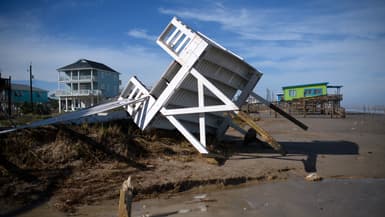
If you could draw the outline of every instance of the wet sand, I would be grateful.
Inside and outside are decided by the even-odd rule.
[[[290,179],[288,181],[245,186],[237,189],[233,189],[215,192],[202,192],[199,194],[187,194],[167,199],[141,201],[133,205],[133,216],[142,216],[148,214],[155,216],[182,216],[186,217],[199,216],[205,217],[222,216],[228,217],[233,216],[346,216],[383,216],[385,209],[384,205],[385,199],[385,195],[383,191],[385,188],[385,179],[327,179],[321,182],[307,182],[303,180]]]
[[[385,195],[383,191],[385,188],[385,179],[326,179],[320,182],[308,182],[301,179],[292,178],[286,181],[282,181],[260,184],[250,183],[234,188],[218,191],[214,191],[206,189],[196,189],[192,192],[182,193],[156,199],[143,200],[138,202],[134,202],[132,208],[133,209],[132,216],[157,216],[188,217],[198,216],[207,217],[222,216],[226,217],[237,216],[350,216],[366,216],[381,217],[385,211],[384,203],[385,201]],[[108,200],[99,204],[80,207],[75,216],[89,216],[102,217],[117,216],[117,200]],[[47,204],[45,204],[29,213],[19,216],[63,217],[68,215],[54,210]]]
[[[246,180],[249,184],[236,186],[242,182],[231,184],[226,187],[222,184],[216,185],[211,189],[197,186],[190,194],[169,192],[161,195],[161,199],[143,200],[133,204],[134,211],[133,216],[140,216],[145,213],[152,214],[167,214],[159,216],[232,216],[244,215],[249,216],[364,216],[380,216],[384,210],[380,204],[385,204],[385,199],[383,195],[385,182],[385,115],[348,115],[346,119],[312,118],[299,118],[310,127],[306,133],[283,118],[264,118],[258,123],[276,138],[288,150],[288,155],[284,157],[270,150],[259,150],[252,145],[245,147],[237,147],[227,160],[222,166],[193,162],[180,163],[168,160],[163,162],[169,168],[164,176],[171,172],[183,179],[201,180],[205,178],[242,177],[246,174],[250,177],[264,177],[261,181],[255,182]],[[80,216],[116,216],[118,198],[114,200],[104,200],[93,205],[80,207],[76,214]],[[66,216],[54,209],[52,203],[48,202],[20,216]],[[324,179],[319,182],[305,182],[303,177],[314,171]],[[205,195],[203,202],[195,201],[194,196]],[[229,134],[233,136],[239,135],[234,131],[229,130]],[[175,179],[173,174],[169,179]]]

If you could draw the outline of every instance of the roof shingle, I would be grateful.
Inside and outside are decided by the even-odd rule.
[[[64,71],[78,69],[83,69],[87,68],[87,69],[91,68],[103,70],[114,72],[118,73],[118,72],[108,66],[104,64],[89,60],[85,59],[81,59],[76,62],[57,69],[59,71]]]
[[[11,86],[11,90],[21,90],[30,91],[30,86],[28,85],[18,84],[12,83]],[[33,91],[38,92],[47,92],[49,91],[39,88],[33,86],[32,89]]]

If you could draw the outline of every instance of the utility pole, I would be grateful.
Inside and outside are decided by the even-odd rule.
[[[8,85],[7,84],[8,92],[8,114],[10,118],[12,114],[12,100],[11,102],[12,98],[11,100],[12,96],[11,98],[12,93],[10,92],[12,92],[11,81],[11,76],[9,76]],[[1,74],[0,76],[1,78]]]
[[[30,63],[29,71],[30,79],[30,101],[32,110],[33,112],[33,99],[32,84],[32,63]]]

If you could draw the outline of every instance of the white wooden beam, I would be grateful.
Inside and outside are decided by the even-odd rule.
[[[179,52],[182,47],[184,47],[184,45],[189,38],[189,36],[188,38],[186,34],[184,38],[175,50],[176,53],[180,53]]]
[[[189,142],[202,154],[208,154],[208,152],[206,148],[187,130],[174,116],[165,116],[178,130],[178,131],[182,133]],[[163,108],[160,112],[163,114]]]
[[[259,81],[262,75],[262,74],[258,72],[258,74],[255,73],[246,85],[244,89],[242,90],[241,95],[240,95],[235,103],[237,106],[241,106],[245,101],[250,94],[252,93],[253,89],[258,81]],[[227,130],[230,125],[228,122],[224,122],[218,127],[216,135],[220,141]]]
[[[0,134],[5,133],[11,132],[16,130],[28,128],[35,128],[41,126],[70,121],[93,115],[107,111],[127,105],[134,104],[141,102],[147,99],[148,96],[141,97],[143,98],[132,100],[134,99],[127,99],[119,100],[99,105],[85,109],[63,114],[59,116],[42,120],[34,122],[28,125],[24,125],[13,128],[8,130],[0,131]]]
[[[202,111],[200,114],[199,112],[199,119],[200,137],[200,141],[202,145],[206,147],[206,140],[205,121],[205,115]],[[197,80],[198,92],[198,104],[199,108],[203,109],[204,107],[204,88],[203,83],[201,80]]]
[[[233,106],[225,105],[215,105],[213,106],[206,106],[202,108],[198,107],[183,108],[177,109],[165,109],[163,113],[163,115],[169,116],[170,115],[179,115],[194,114],[205,113],[216,112],[233,111],[235,110]]]
[[[233,108],[233,110],[239,110],[238,106],[234,104],[232,100],[230,99],[220,90],[207,79],[202,75],[194,68],[191,69],[191,74],[199,80],[201,80],[205,87],[208,89],[222,101],[226,105],[232,106]]]
[[[174,38],[176,39],[172,41],[170,45],[170,47],[174,48],[173,49],[174,51],[175,47],[174,49],[175,46],[184,34],[182,33],[184,32],[179,32],[179,34]]]
[[[150,109],[147,114],[144,123],[143,127],[146,128],[151,121],[163,106],[165,106],[176,90],[182,83],[189,73],[191,69],[191,68],[199,58],[208,45],[207,42],[204,41],[198,38],[196,39],[196,43],[198,43],[196,48],[191,52],[187,62],[185,62],[168,85],[163,91],[154,104]]]
[[[176,35],[176,34],[180,33],[180,30],[176,28],[175,28],[173,32],[165,42],[166,44],[170,46],[171,42],[174,38]]]

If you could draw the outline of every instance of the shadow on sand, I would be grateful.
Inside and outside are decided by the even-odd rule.
[[[41,205],[48,201],[58,189],[59,184],[69,176],[72,172],[72,168],[68,167],[64,168],[39,170],[35,169],[22,169],[8,160],[2,155],[0,155],[0,165],[4,167],[10,174],[20,180],[26,186],[39,186],[35,189],[30,189],[25,192],[13,192],[19,194],[25,200],[29,201],[24,205],[15,209],[10,210],[6,211],[2,210],[1,209],[0,216],[17,216],[32,209]],[[39,177],[39,174],[44,174],[44,178]]]
[[[286,149],[288,156],[282,156],[277,154],[271,155],[256,155],[253,153],[259,153],[270,154],[277,153],[272,149],[266,146],[268,145],[259,142],[255,143],[251,143],[247,145],[237,144],[231,151],[227,158],[231,156],[237,156],[236,160],[248,159],[257,158],[270,158],[279,160],[300,161],[303,163],[305,172],[317,172],[316,164],[318,155],[359,155],[359,146],[355,143],[348,141],[313,141],[311,142],[279,142]],[[304,156],[307,158],[301,160],[289,158],[294,156]]]

